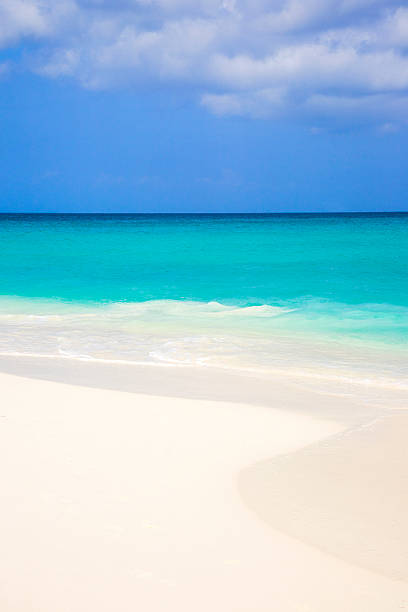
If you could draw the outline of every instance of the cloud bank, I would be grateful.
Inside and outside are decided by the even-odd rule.
[[[50,78],[67,77],[75,79],[84,87],[94,89],[130,86],[145,90],[154,87],[188,88],[206,108],[218,115],[245,115],[253,117],[298,118],[312,122],[328,120],[371,121],[386,125],[408,122],[408,5],[390,0],[2,0],[0,7],[0,47],[26,45],[25,62],[36,72]]]

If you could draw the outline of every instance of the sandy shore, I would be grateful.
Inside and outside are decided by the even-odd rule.
[[[44,366],[52,380],[30,367],[23,360],[3,368],[20,374],[1,373],[0,454],[2,469],[1,504],[0,609],[5,612],[126,612],[130,611],[225,612],[391,612],[408,608],[408,589],[402,569],[406,540],[395,535],[404,527],[406,496],[397,493],[406,483],[406,469],[402,458],[401,411],[380,412],[370,406],[357,406],[347,397],[318,395],[288,382],[265,383],[240,377],[214,373],[133,370],[131,389],[121,390],[119,370],[76,364]],[[376,433],[367,441],[361,432],[371,420]],[[361,530],[365,514],[369,513],[369,529]],[[378,503],[385,491],[389,504]],[[363,486],[374,469],[377,476]]]
[[[246,503],[264,520],[274,527],[349,562],[393,578],[408,581],[408,473],[407,450],[408,411],[381,417],[367,425],[312,445],[298,451],[255,464],[241,472],[239,482],[240,490]]]

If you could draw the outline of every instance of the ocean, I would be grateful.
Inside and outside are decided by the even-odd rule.
[[[0,354],[72,359],[113,361],[166,366],[196,365],[203,367],[231,368],[265,375],[269,373],[294,376],[304,380],[343,381],[387,388],[408,388],[408,214],[253,214],[219,215],[66,214],[0,214]]]

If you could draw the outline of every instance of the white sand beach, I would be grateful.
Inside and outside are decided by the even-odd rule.
[[[407,515],[407,470],[402,459],[402,411],[387,411],[383,436],[387,445],[361,439],[362,424],[369,422],[370,407],[362,406],[359,413],[346,397],[323,395],[278,381],[270,382],[270,398],[249,403],[250,389],[263,386],[257,381],[237,376],[231,401],[211,396],[209,379],[202,381],[203,397],[182,397],[176,392],[184,378],[186,390],[194,376],[190,371],[156,368],[154,376],[163,380],[162,387],[151,385],[151,393],[98,388],[96,374],[90,386],[1,373],[0,454],[2,469],[0,520],[2,554],[0,558],[0,609],[4,612],[169,612],[395,612],[408,608],[408,588],[403,569],[407,531],[395,538]],[[85,364],[76,364],[76,376],[65,377],[71,383],[87,372]],[[377,504],[383,490],[398,505]],[[372,409],[372,418],[380,430],[383,415]],[[143,387],[143,370],[134,369],[134,376]],[[391,521],[392,541],[387,540],[387,524]],[[108,385],[102,369],[100,388]],[[366,515],[370,526],[362,530]],[[372,479],[371,464],[378,475]]]

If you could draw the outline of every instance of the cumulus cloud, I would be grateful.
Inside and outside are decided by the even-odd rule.
[[[175,85],[190,88],[202,105],[218,115],[247,115],[255,117],[301,117],[313,120],[343,117],[382,122],[408,122],[408,8],[401,1],[385,0],[58,0],[2,0],[0,7],[0,46],[33,40],[37,43],[30,57],[30,68],[49,78],[71,77],[86,88],[101,89],[129,85],[140,88]]]
[[[14,44],[23,38],[29,37],[36,38],[51,38],[61,30],[64,23],[73,13],[77,13],[78,7],[73,0],[60,0],[56,3],[51,0],[1,0],[0,7],[0,47],[4,47],[9,44]]]

